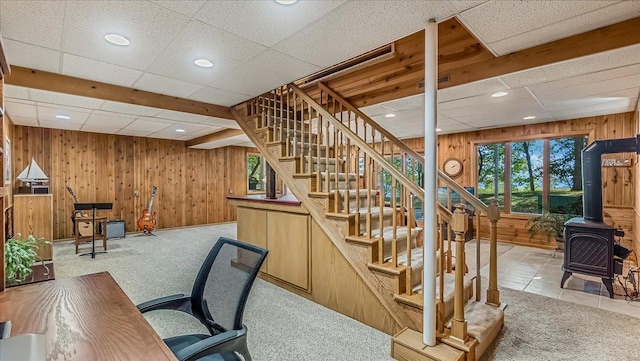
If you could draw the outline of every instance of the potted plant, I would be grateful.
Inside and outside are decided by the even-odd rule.
[[[546,210],[541,214],[530,218],[526,225],[530,235],[530,239],[538,234],[542,235],[548,243],[553,239],[555,239],[557,243],[557,250],[564,250],[564,223],[575,216],[572,214],[556,213]]]
[[[51,243],[42,239],[36,239],[33,235],[29,235],[27,238],[23,239],[11,237],[5,242],[5,279],[10,284],[16,284],[24,281],[32,272],[32,266],[37,257],[35,249],[44,244]]]

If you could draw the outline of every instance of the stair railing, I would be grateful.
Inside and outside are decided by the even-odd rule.
[[[393,163],[394,156],[403,160],[404,176],[421,184],[420,175],[424,166],[424,158],[377,123],[330,88],[322,83],[318,83],[321,93],[326,94],[326,102],[323,101],[324,97],[320,96],[320,104],[336,103],[340,104],[340,109],[348,112],[349,128],[374,149],[382,149],[387,154],[392,154],[389,163]],[[487,205],[438,169],[438,180],[461,196],[461,201],[468,202],[476,211],[477,221],[476,234],[477,245],[476,252],[476,300],[480,300],[481,295],[480,258],[480,228],[481,224],[480,220],[481,214],[489,219],[490,263],[489,287],[487,291],[487,304],[500,305],[499,292],[497,286],[497,223],[500,217],[497,200],[492,201]]]

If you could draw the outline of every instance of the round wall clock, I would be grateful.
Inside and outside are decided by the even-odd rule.
[[[444,173],[450,177],[456,177],[462,174],[463,167],[462,163],[459,159],[455,158],[450,158],[446,160],[445,160],[443,164],[443,169]]]

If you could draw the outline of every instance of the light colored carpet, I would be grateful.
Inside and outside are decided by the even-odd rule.
[[[501,289],[501,299],[508,303],[505,315],[505,325],[495,345],[490,347],[482,360],[598,360],[640,360],[640,339],[636,336],[640,328],[640,319],[519,291]],[[255,361],[320,360],[358,360],[379,361],[390,360],[390,336],[277,287],[258,279],[250,296],[244,318],[249,330],[249,347]],[[175,293],[189,293],[199,267],[217,238],[221,236],[236,237],[236,224],[232,224],[157,231],[157,237],[140,237],[130,236],[124,239],[109,240],[109,253],[97,255],[95,260],[87,256],[75,256],[72,242],[59,242],[53,245],[57,279],[108,270],[135,304],[154,298]],[[155,312],[147,315],[149,321],[162,337],[179,334],[207,332],[198,323],[176,312]],[[504,253],[511,246],[502,244],[498,253]],[[90,250],[89,243],[82,250]],[[469,242],[466,247],[476,247]]]

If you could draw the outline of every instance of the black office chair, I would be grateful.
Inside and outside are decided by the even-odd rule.
[[[141,313],[157,310],[178,310],[196,317],[209,331],[211,335],[199,334],[173,337],[163,340],[179,360],[220,360],[220,354],[235,355],[240,359],[251,360],[246,341],[247,328],[242,323],[243,312],[250,291],[259,270],[267,255],[267,250],[221,236],[210,251],[197,276],[190,296],[181,294],[159,298],[137,305]]]

